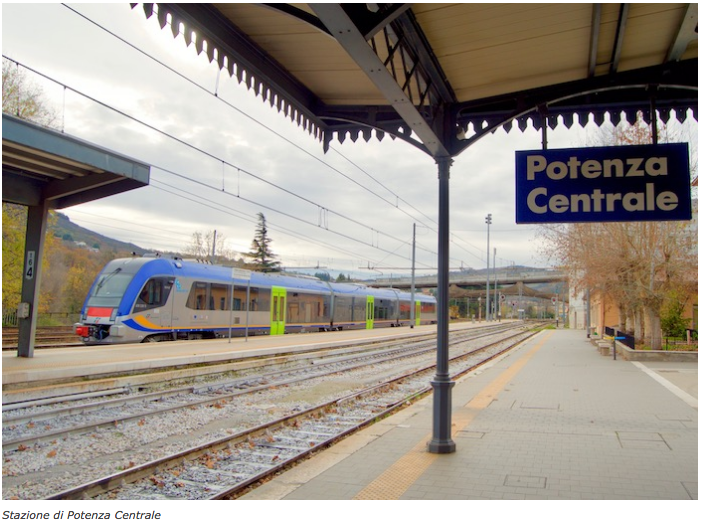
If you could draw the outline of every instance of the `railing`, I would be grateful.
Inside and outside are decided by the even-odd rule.
[[[613,327],[606,326],[604,330],[605,335],[615,338],[631,349],[635,349],[635,338],[631,335],[623,332]]]
[[[71,325],[78,322],[80,318],[80,313],[55,312],[57,313],[39,313],[37,321],[37,326],[60,326]],[[14,311],[2,312],[2,327],[17,327],[18,325],[17,313]]]
[[[694,348],[698,349],[698,333],[696,329],[687,329],[687,339],[675,338],[664,338],[663,340],[657,339],[655,344],[650,338],[643,338],[637,342],[643,348],[665,350],[683,350],[687,347],[690,349]],[[631,349],[635,349],[636,339],[632,336],[621,331],[613,327],[605,327],[604,330],[605,335],[611,338],[615,338]]]

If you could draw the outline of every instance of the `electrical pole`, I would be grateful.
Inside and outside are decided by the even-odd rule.
[[[416,236],[416,225],[414,222],[413,227],[412,254],[411,282],[411,292],[410,315],[410,328],[414,329],[415,319],[415,258]]]
[[[487,268],[486,291],[486,321],[490,321],[490,312],[491,314],[490,305],[490,288],[489,265],[489,229],[492,221],[492,217],[491,213],[486,216],[485,221],[487,225]]]
[[[494,288],[494,319],[497,320],[499,319],[499,304],[497,298],[497,281],[496,258],[496,254],[497,250],[495,246],[494,251],[493,261],[494,271],[494,281],[495,279]]]

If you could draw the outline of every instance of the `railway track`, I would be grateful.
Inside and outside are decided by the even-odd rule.
[[[101,428],[114,426],[114,422],[124,422],[144,419],[157,414],[200,406],[228,403],[235,398],[260,391],[350,371],[361,368],[416,357],[425,357],[434,350],[434,337],[409,344],[404,342],[392,345],[383,344],[366,346],[362,349],[348,349],[337,355],[312,360],[298,356],[282,366],[267,367],[270,371],[172,389],[155,389],[148,393],[131,394],[126,390],[115,390],[100,395],[96,393],[91,396],[102,399],[86,402],[80,398],[72,397],[68,400],[61,398],[53,403],[49,398],[32,403],[3,404],[3,451],[26,447],[34,443]],[[454,345],[505,332],[509,328],[487,328],[477,331],[468,331],[464,335],[459,333],[452,335],[450,343]],[[300,361],[306,362],[301,365],[288,367]]]
[[[37,327],[35,335],[35,348],[67,347],[83,345],[81,338],[75,334],[73,326],[57,326],[55,327]],[[18,342],[18,328],[14,327],[2,327],[2,350],[5,351],[17,350]]]
[[[371,387],[356,388],[324,402],[284,411],[285,415],[276,419],[265,413],[267,397],[280,400],[273,405],[280,406],[285,397],[282,385],[292,383],[284,380],[279,386],[262,387],[256,393],[248,393],[248,404],[255,403],[263,410],[258,419],[248,425],[241,425],[213,439],[195,441],[194,445],[174,452],[156,460],[128,462],[111,475],[94,478],[94,482],[77,486],[71,490],[56,493],[50,498],[117,498],[121,499],[156,498],[192,499],[221,498],[242,491],[249,484],[270,474],[351,432],[364,426],[385,414],[428,392],[432,366],[411,364],[403,367],[412,371],[393,375],[383,371],[382,376],[391,376],[392,380],[384,379]],[[451,343],[451,347],[462,348],[453,358],[452,368],[461,374],[498,353],[531,333],[511,331],[509,338],[501,337],[502,343],[492,345],[503,346],[494,351],[477,350],[473,342]],[[300,392],[314,390],[312,384],[328,386],[333,376],[357,374],[366,377],[376,369],[383,367],[396,370],[396,366],[365,363],[362,372],[328,373],[324,379],[300,381]],[[69,438],[54,438],[12,454],[12,462],[31,450],[46,456],[59,449],[62,442],[68,440],[66,447],[72,447]],[[92,431],[96,437],[95,444],[87,447],[86,451],[96,448],[106,437],[101,431]],[[104,433],[131,433],[121,422]],[[220,400],[209,406],[209,410],[216,412],[215,406],[237,405],[231,401]],[[466,365],[456,366],[460,360],[471,362]],[[131,429],[139,429],[138,421],[131,424]],[[119,493],[112,492],[115,486],[122,488]],[[227,423],[222,415],[222,428]],[[234,407],[234,414],[242,410]],[[393,361],[387,357],[386,365]],[[290,384],[285,389],[294,389]],[[153,417],[144,417],[148,422]],[[36,427],[42,427],[37,420]]]

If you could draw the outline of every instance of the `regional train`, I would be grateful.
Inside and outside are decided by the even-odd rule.
[[[86,344],[105,344],[202,339],[234,336],[357,329],[436,323],[436,299],[428,294],[415,294],[415,320],[410,320],[411,294],[393,289],[376,289],[359,284],[326,282],[316,278],[295,276],[278,273],[258,273],[176,258],[134,257],[110,261],[94,281],[82,309],[80,322],[75,325],[75,331]]]

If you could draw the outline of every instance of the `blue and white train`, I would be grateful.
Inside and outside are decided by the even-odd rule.
[[[273,273],[257,273],[179,259],[136,257],[114,260],[107,264],[93,284],[81,312],[81,319],[74,329],[86,344],[107,344],[207,338],[261,334],[276,334],[353,329],[371,329],[377,327],[411,325],[411,294],[393,289],[377,289],[358,284],[324,282],[318,279]],[[436,323],[436,301],[434,296],[416,293],[413,325]]]

